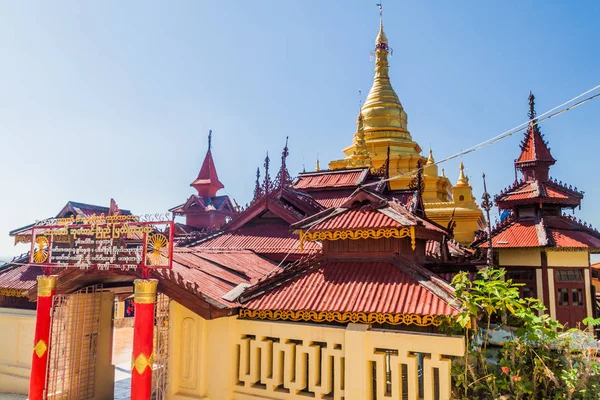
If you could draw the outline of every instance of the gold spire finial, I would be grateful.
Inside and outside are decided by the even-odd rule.
[[[362,107],[362,112],[364,119],[364,126],[365,134],[368,138],[376,139],[379,134],[383,137],[393,137],[411,140],[410,134],[407,128],[407,116],[399,99],[390,82],[388,57],[392,51],[388,45],[388,40],[383,27],[382,17],[380,20],[380,24],[373,54],[375,61],[375,72],[373,84]]]
[[[468,178],[465,174],[464,171],[464,165],[462,161],[463,160],[461,160],[459,168],[460,170],[459,177],[457,181],[456,186],[467,186],[469,185]]]
[[[445,173],[445,171],[443,167],[442,170],[441,176],[444,178],[446,178]]]
[[[319,172],[320,170],[320,165],[318,155],[317,153],[316,166],[316,171]]]
[[[430,147],[428,159],[427,160],[426,165],[429,165],[434,164],[435,161],[433,157],[432,149]]]

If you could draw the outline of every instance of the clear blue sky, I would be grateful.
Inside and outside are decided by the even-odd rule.
[[[121,207],[138,213],[161,212],[184,201],[192,192],[189,183],[195,178],[205,153],[207,131],[213,129],[213,155],[226,192],[242,205],[251,199],[255,168],[261,164],[268,149],[276,169],[286,136],[290,136],[290,172],[312,169],[318,152],[322,166],[342,155],[341,150],[351,142],[358,105],[358,88],[365,97],[372,83],[373,65],[369,58],[378,28],[377,1],[239,1],[202,1],[0,2],[0,114],[1,176],[0,259],[22,251],[13,247],[7,231],[54,214],[69,200],[106,205],[113,196]],[[384,5],[384,24],[392,48],[391,79],[409,117],[409,130],[425,151],[431,146],[438,159],[482,141],[526,120],[528,92],[533,89],[540,113],[600,83],[600,1],[516,1],[508,2],[454,1],[386,1]],[[587,192],[578,216],[600,227],[597,152],[600,99],[541,126],[558,161],[551,174]],[[485,170],[493,195],[513,181],[513,161],[519,152],[520,135],[463,158],[478,198],[481,194],[480,176]],[[443,167],[454,182],[457,176],[458,160]]]

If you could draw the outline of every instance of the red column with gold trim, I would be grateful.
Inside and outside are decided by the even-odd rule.
[[[37,276],[38,288],[36,315],[36,322],[34,338],[34,346],[32,358],[32,365],[30,378],[29,395],[29,400],[42,400],[44,392],[47,374],[47,365],[49,350],[49,342],[51,318],[50,317],[53,297],[55,293],[57,277],[56,275],[51,275],[47,276]]]
[[[134,281],[134,297],[135,313],[132,364],[131,395],[131,400],[150,400],[152,387],[153,349],[154,319],[154,311],[156,298],[156,294],[158,281],[154,279],[139,279]]]

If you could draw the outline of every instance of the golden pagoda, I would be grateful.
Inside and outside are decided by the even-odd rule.
[[[428,157],[423,157],[421,147],[412,138],[407,125],[407,115],[390,81],[388,57],[391,51],[383,26],[381,18],[379,30],[375,43],[374,55],[375,59],[375,74],[373,84],[357,118],[357,128],[352,144],[344,149],[345,158],[329,162],[329,169],[361,167],[369,166],[374,170],[380,169],[387,161],[387,151],[389,147],[389,175],[395,178],[390,181],[391,190],[407,189],[416,172],[419,159],[423,167],[423,180],[425,184],[423,199],[428,217],[445,226],[449,223],[451,218],[456,222],[455,239],[464,244],[469,244],[473,241],[475,231],[485,227],[482,211],[478,207],[472,195],[472,190],[464,173],[464,167],[461,162],[461,174],[457,185],[460,189],[454,188],[449,180],[444,174],[440,176],[431,149]]]

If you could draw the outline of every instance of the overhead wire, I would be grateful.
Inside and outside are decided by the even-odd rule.
[[[600,97],[600,93],[595,94],[577,102],[567,107],[564,107],[587,95],[599,89],[600,89],[600,84],[553,108],[541,114],[495,136],[478,144],[435,162],[426,166],[437,165],[476,151],[480,150],[523,131],[531,127],[570,111],[596,98]],[[423,167],[402,173],[359,186],[349,195],[343,199],[342,204],[348,200],[362,188],[379,185],[382,183],[391,181],[407,175],[413,175],[424,169],[425,165]],[[274,270],[280,267],[290,255],[299,245],[299,243],[290,248],[289,250],[281,261]],[[14,265],[28,265],[31,263],[22,263],[14,261],[10,261],[0,260],[5,265],[9,264]],[[310,231],[310,227],[305,233]],[[18,255],[15,260],[19,257]]]

